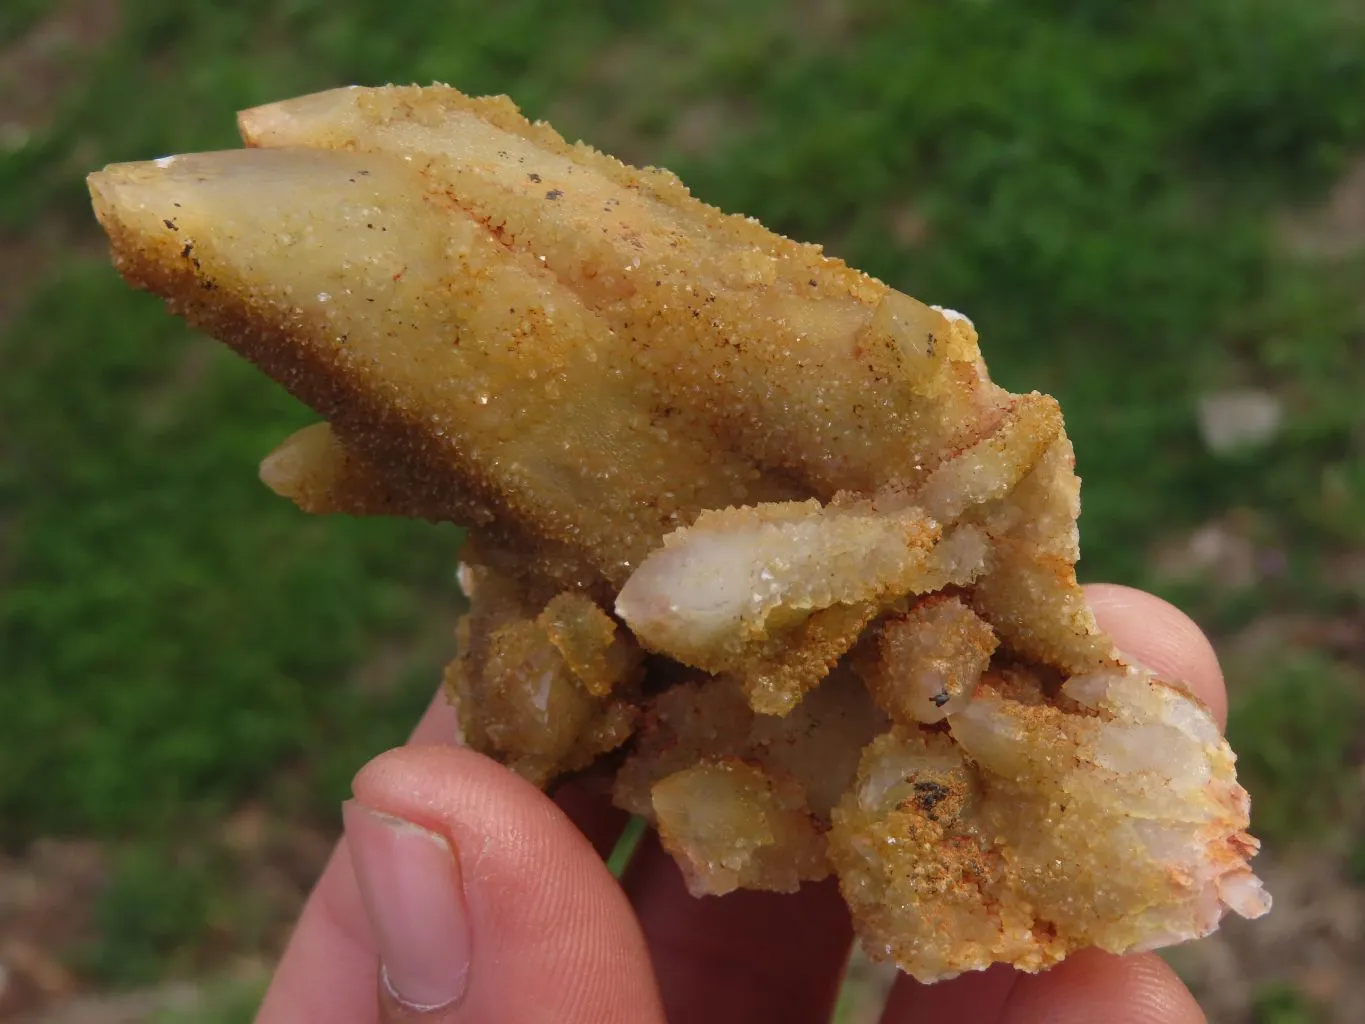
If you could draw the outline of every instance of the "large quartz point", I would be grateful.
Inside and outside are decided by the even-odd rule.
[[[1254,918],[1270,904],[1249,867],[1248,800],[1208,710],[1180,684],[1126,663],[1096,626],[1075,579],[1079,486],[1057,402],[1041,394],[1012,395],[991,382],[967,318],[920,303],[820,252],[700,203],[666,170],[632,168],[523,118],[506,98],[476,99],[435,87],[338,90],[249,110],[239,118],[247,149],[112,166],[89,179],[120,273],[258,365],[325,420],[285,441],[261,466],[265,482],[308,512],[420,516],[467,527],[461,578],[472,601],[446,681],[466,741],[540,785],[593,765],[615,774],[615,801],[654,823],[697,895],[743,887],[785,890],[836,873],[867,949],[925,981],[1005,962],[1036,971],[1083,947],[1142,950],[1209,933],[1227,910]]]

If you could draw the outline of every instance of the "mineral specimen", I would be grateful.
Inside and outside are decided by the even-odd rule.
[[[249,149],[111,166],[89,181],[121,273],[257,364],[327,420],[289,439],[261,466],[265,482],[307,511],[418,516],[467,526],[461,578],[472,602],[446,682],[466,741],[541,785],[593,764],[614,772],[616,803],[650,819],[698,895],[746,887],[785,890],[836,872],[866,948],[926,981],[1004,961],[1035,971],[1082,947],[1141,950],[1208,933],[1227,910],[1257,917],[1270,903],[1249,867],[1248,800],[1209,712],[1180,685],[1125,662],[1098,630],[1075,579],[1079,486],[1057,403],[1041,394],[1012,395],[991,382],[967,318],[916,301],[820,252],[700,203],[668,171],[632,168],[523,118],[510,102],[435,88],[342,89],[246,111],[239,121]]]

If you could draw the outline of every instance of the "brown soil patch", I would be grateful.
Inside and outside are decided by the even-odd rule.
[[[1315,209],[1296,211],[1279,218],[1279,234],[1282,245],[1293,255],[1315,259],[1341,259],[1359,253],[1365,246],[1365,154],[1354,162],[1332,190],[1323,204]]]
[[[91,907],[105,881],[106,870],[102,848],[91,842],[39,840],[20,858],[0,857],[0,1021],[12,1020],[49,1003],[72,996],[79,984],[63,961],[63,955],[85,939],[91,927]]]

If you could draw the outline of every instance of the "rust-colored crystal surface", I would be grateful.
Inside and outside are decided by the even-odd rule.
[[[461,578],[472,602],[446,682],[467,742],[541,785],[594,764],[613,773],[615,802],[650,819],[699,896],[744,887],[783,890],[836,873],[867,950],[928,981],[1004,961],[1035,971],[1084,946],[1119,951],[1156,947],[1210,932],[1227,910],[1256,917],[1270,904],[1249,866],[1248,802],[1211,715],[1182,685],[1126,663],[1096,626],[1077,584],[1079,486],[1057,402],[1041,394],[1012,395],[991,382],[967,318],[918,302],[820,252],[700,203],[668,171],[633,168],[524,119],[510,102],[435,88],[343,89],[258,108],[239,117],[248,149],[113,166],[90,177],[95,206],[123,275],[254,362],[324,417],[264,460],[264,481],[309,512],[422,516],[468,527]]]

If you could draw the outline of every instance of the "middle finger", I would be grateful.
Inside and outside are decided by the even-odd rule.
[[[833,880],[804,885],[795,895],[740,890],[722,897],[693,898],[688,892],[677,866],[651,833],[645,840],[622,881],[637,912],[650,950],[669,1022],[717,1024],[808,1024],[828,1022],[838,993],[852,939],[848,912]]]

